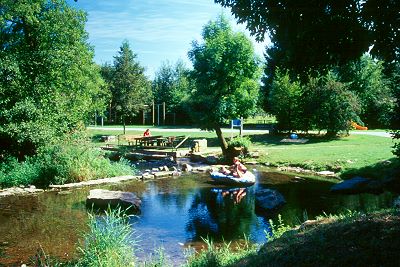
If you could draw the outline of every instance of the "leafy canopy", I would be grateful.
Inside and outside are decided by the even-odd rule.
[[[0,107],[0,149],[5,153],[11,153],[20,157],[26,154],[35,154],[38,147],[76,129],[96,109],[104,107],[102,99],[93,100],[99,94],[102,82],[98,68],[93,62],[93,51],[87,42],[87,34],[84,28],[86,16],[83,12],[78,11],[67,5],[64,0],[41,0],[23,1],[3,0],[0,9]]]
[[[173,65],[167,61],[168,62],[163,62],[160,68],[156,73],[152,86],[155,102],[159,104],[165,101],[166,107],[168,112],[175,112],[182,111],[183,106],[189,95],[193,86],[192,85],[189,75],[189,70],[185,66],[183,62],[179,60]]]
[[[259,39],[264,39],[268,34],[273,44],[267,51],[270,67],[279,66],[295,70],[299,72],[324,65],[341,64],[358,58],[371,48],[370,54],[388,62],[400,59],[400,6],[397,0],[367,0],[363,1],[355,0],[342,1],[332,0],[326,0],[316,1],[312,0],[298,1],[285,0],[281,1],[274,0],[258,1],[226,0],[214,0],[225,7],[229,7],[240,23],[246,23],[249,30]]]
[[[259,68],[259,61],[255,55],[251,41],[242,33],[233,32],[227,20],[222,15],[215,21],[211,21],[204,26],[202,34],[203,38],[203,43],[192,42],[192,48],[189,52],[189,57],[193,64],[193,69],[192,76],[196,82],[196,89],[193,93],[191,107],[195,122],[205,129],[214,129],[224,124],[227,120],[239,117],[246,117],[254,112],[258,101],[260,69]]]

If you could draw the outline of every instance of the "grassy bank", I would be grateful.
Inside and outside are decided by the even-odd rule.
[[[399,211],[391,210],[389,211],[383,211],[367,214],[356,213],[343,216],[336,216],[326,217],[319,220],[311,222],[296,230],[290,231],[286,233],[281,237],[270,243],[265,244],[258,252],[248,257],[242,259],[231,266],[400,266],[400,260],[398,256],[400,252],[400,215]]]

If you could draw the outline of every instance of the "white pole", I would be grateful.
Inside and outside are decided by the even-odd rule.
[[[243,117],[241,117],[240,120],[240,137],[242,137],[243,127]]]

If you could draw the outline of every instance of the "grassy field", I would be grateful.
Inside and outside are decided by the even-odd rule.
[[[287,135],[275,135],[255,133],[249,136],[253,144],[250,150],[259,152],[260,156],[258,160],[261,163],[269,163],[273,166],[298,166],[306,169],[321,170],[330,170],[341,173],[345,176],[353,175],[358,171],[370,173],[387,168],[393,168],[399,164],[391,152],[393,144],[392,138],[357,134],[333,139],[328,139],[323,136],[314,135],[304,136],[299,136],[309,140],[305,143],[290,143],[282,142],[283,139],[287,139]],[[209,150],[213,152],[220,152],[217,138],[215,132],[199,131],[188,128],[183,131],[169,128],[167,133],[163,128],[151,128],[152,135],[174,136],[175,135],[189,135],[190,139],[183,147],[190,147],[190,140],[201,138],[207,139]],[[87,131],[89,135],[95,143],[104,144],[99,142],[100,135],[113,135],[122,134],[122,127],[120,131],[91,129]],[[126,134],[137,134],[141,135],[143,131],[130,128]],[[371,179],[383,174],[381,173],[373,173]],[[230,133],[226,132],[224,137],[231,137]]]

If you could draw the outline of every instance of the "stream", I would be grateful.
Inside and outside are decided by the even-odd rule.
[[[347,210],[367,211],[390,207],[394,197],[393,193],[387,192],[377,195],[370,194],[344,195],[333,194],[329,192],[332,182],[297,178],[293,175],[286,175],[257,167],[253,170],[257,178],[256,184],[245,189],[245,194],[239,199],[232,191],[224,193],[225,187],[212,185],[207,174],[191,174],[146,182],[136,181],[116,185],[98,186],[96,188],[134,192],[142,201],[142,209],[140,215],[131,217],[129,222],[134,232],[135,239],[140,249],[135,252],[141,260],[162,246],[166,255],[177,265],[185,261],[184,251],[188,247],[200,248],[204,243],[202,238],[208,237],[216,241],[240,241],[246,236],[250,241],[261,244],[266,241],[265,230],[269,228],[269,218],[277,222],[279,213],[285,224],[296,225],[307,219],[314,219],[318,215],[343,212]],[[63,259],[77,258],[77,242],[88,229],[88,216],[85,201],[91,188],[83,188],[69,191],[47,192],[36,195],[5,197],[0,199],[0,266],[19,266],[23,263],[29,263],[29,259],[40,249],[49,255]],[[263,210],[255,205],[255,191],[263,188],[278,190],[285,198],[286,204],[273,211]]]

